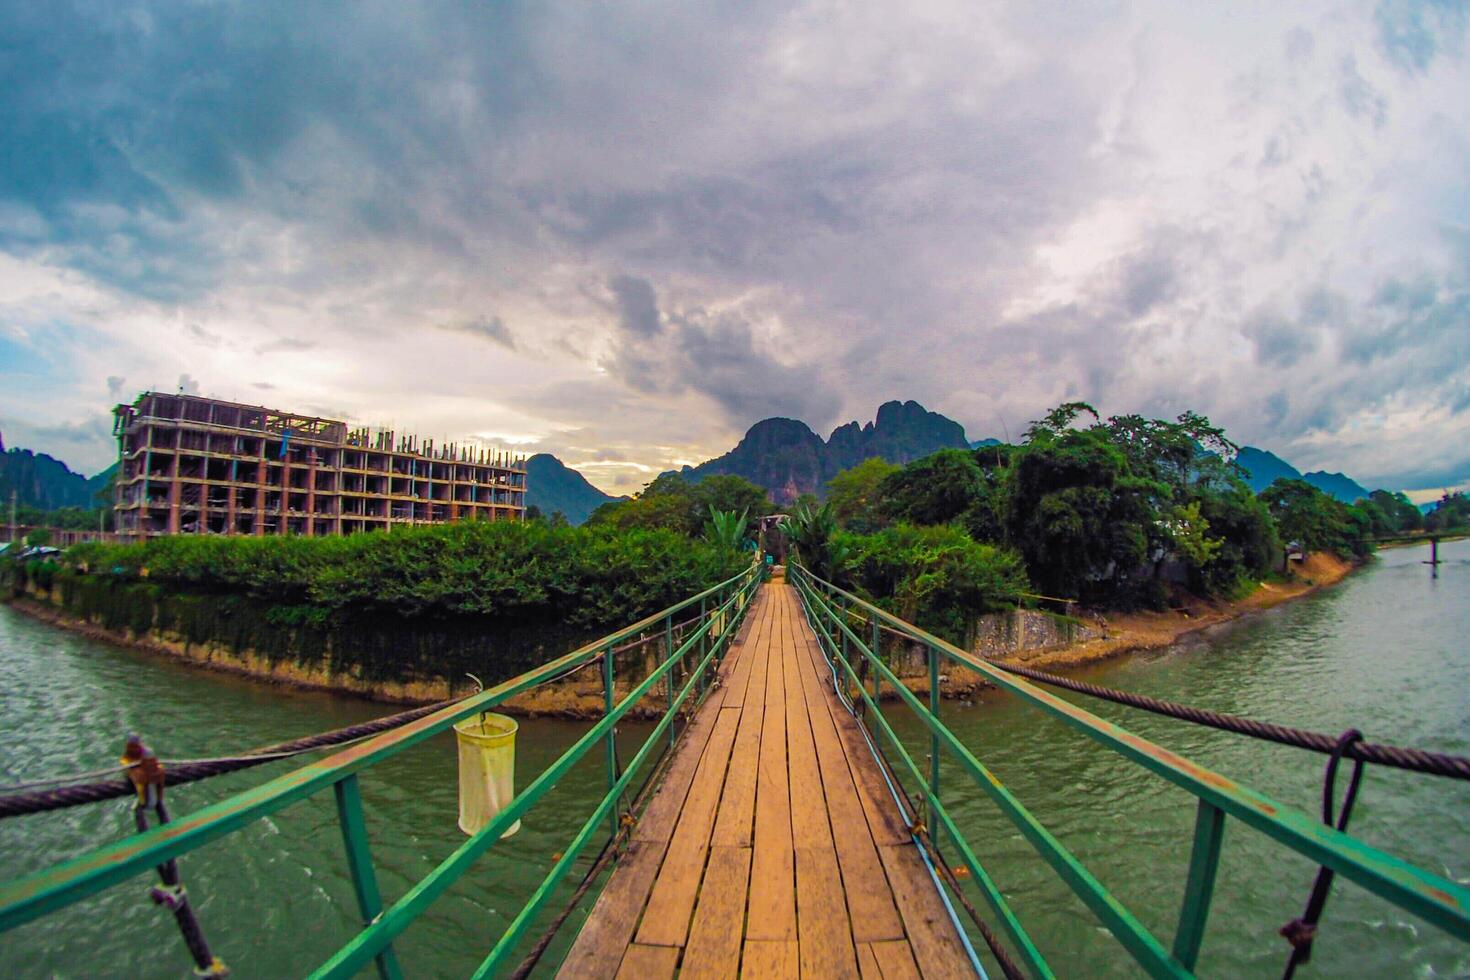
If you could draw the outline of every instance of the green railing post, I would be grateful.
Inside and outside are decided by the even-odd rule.
[[[940,684],[939,651],[931,646],[925,646],[928,657],[929,691],[929,709],[936,722],[941,721],[940,704]],[[940,777],[940,738],[936,731],[931,731],[930,744],[930,789],[937,799],[939,793]]]
[[[842,660],[847,661],[849,658],[849,642],[846,632],[842,632],[840,647]],[[848,600],[844,598],[840,600],[840,613],[843,624],[846,624],[848,617]]]
[[[605,713],[610,716],[615,709],[614,697],[614,647],[610,644],[604,649],[603,660],[603,669]],[[614,790],[618,781],[616,749],[616,725],[611,725],[606,733],[606,757],[609,793]],[[609,813],[610,826],[612,838],[616,839],[619,828],[619,815],[615,804]]]
[[[677,665],[668,674],[666,680],[666,712],[672,712],[674,700],[674,689],[678,672]],[[665,644],[666,658],[672,658],[675,650],[672,632],[672,614],[665,617]],[[677,738],[677,719],[669,725],[668,732],[669,744],[671,751]]]
[[[344,841],[352,883],[364,926],[370,925],[382,911],[382,900],[371,857],[357,774],[350,774],[334,784],[339,823]],[[382,980],[401,980],[402,974],[392,946],[388,944],[376,957],[377,971]]]
[[[1187,970],[1194,970],[1208,918],[1222,842],[1225,820],[1225,812],[1203,799],[1199,799],[1191,857],[1183,903],[1173,946],[1173,954]]]
[[[699,639],[699,650],[696,661],[702,663],[708,651],[708,630],[706,620],[706,600],[701,598],[700,603],[698,635]],[[708,687],[707,675],[701,671],[699,688],[701,699],[706,692]]]

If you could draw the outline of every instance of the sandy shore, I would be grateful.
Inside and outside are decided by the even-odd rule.
[[[1028,666],[1046,669],[1061,669],[1088,664],[1134,652],[1167,647],[1189,634],[1302,597],[1343,580],[1359,566],[1325,553],[1308,556],[1290,581],[1261,583],[1249,596],[1233,602],[1215,602],[1196,598],[1179,610],[1109,615],[1087,622],[1087,626],[1103,631],[1102,637],[1057,648],[1025,652],[1024,658],[1014,658]]]

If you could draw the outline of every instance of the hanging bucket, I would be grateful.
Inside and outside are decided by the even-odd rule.
[[[466,835],[473,835],[488,825],[514,799],[514,745],[518,724],[514,719],[498,714],[484,713],[454,725],[458,747],[459,781],[459,827]],[[521,828],[519,819],[502,834],[502,839],[514,834]]]

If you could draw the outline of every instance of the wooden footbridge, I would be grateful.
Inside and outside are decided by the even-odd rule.
[[[832,675],[807,623],[794,587],[778,582],[765,586],[750,612],[749,622],[720,669],[721,680],[692,721],[675,759],[632,836],[632,841],[562,967],[562,977],[708,977],[915,977],[974,976],[963,942],[856,722],[834,695]]]
[[[394,720],[390,729],[183,817],[16,880],[0,883],[0,933],[163,866],[189,871],[178,858],[322,790],[332,790],[362,925],[325,964],[300,964],[313,977],[350,977],[371,966],[385,979],[404,975],[394,942],[492,847],[516,847],[501,837],[577,764],[605,761],[607,793],[587,813],[557,816],[568,824],[569,841],[487,952],[474,977],[547,975],[558,967],[545,953],[565,916],[553,917],[552,899],[573,876],[600,892],[558,969],[566,977],[938,977],[980,974],[998,968],[1009,977],[1052,977],[1052,969],[945,802],[944,786],[954,779],[978,787],[1117,943],[1099,942],[1098,957],[1127,956],[1150,977],[1192,977],[1205,933],[1226,823],[1256,831],[1428,923],[1470,942],[1470,889],[1438,873],[1416,867],[1129,732],[795,567],[790,582],[763,583],[763,567],[755,564],[738,576],[535,669],[443,707]],[[1134,916],[943,723],[937,688],[941,669],[971,671],[1194,798],[1195,828],[1174,931],[1168,944]],[[544,772],[525,774],[514,798],[419,881],[385,905],[375,871],[357,774],[521,693],[595,664],[601,671],[605,713]],[[893,673],[882,635],[928,660],[928,697],[917,696]],[[616,726],[636,707],[660,715],[631,759],[619,759]],[[928,734],[928,759],[916,761],[885,716],[908,710]],[[649,648],[661,650],[654,665],[618,689],[619,656],[643,665]],[[217,975],[196,934],[189,945],[201,975]]]

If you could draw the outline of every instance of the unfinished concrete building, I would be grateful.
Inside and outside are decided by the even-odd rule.
[[[119,441],[120,463],[115,505],[118,532],[126,541],[179,532],[230,535],[337,535],[459,520],[523,520],[526,477],[523,459],[498,451],[454,445],[438,446],[390,431],[351,427],[344,422],[189,395],[146,392],[131,405],[116,406],[114,432]]]

